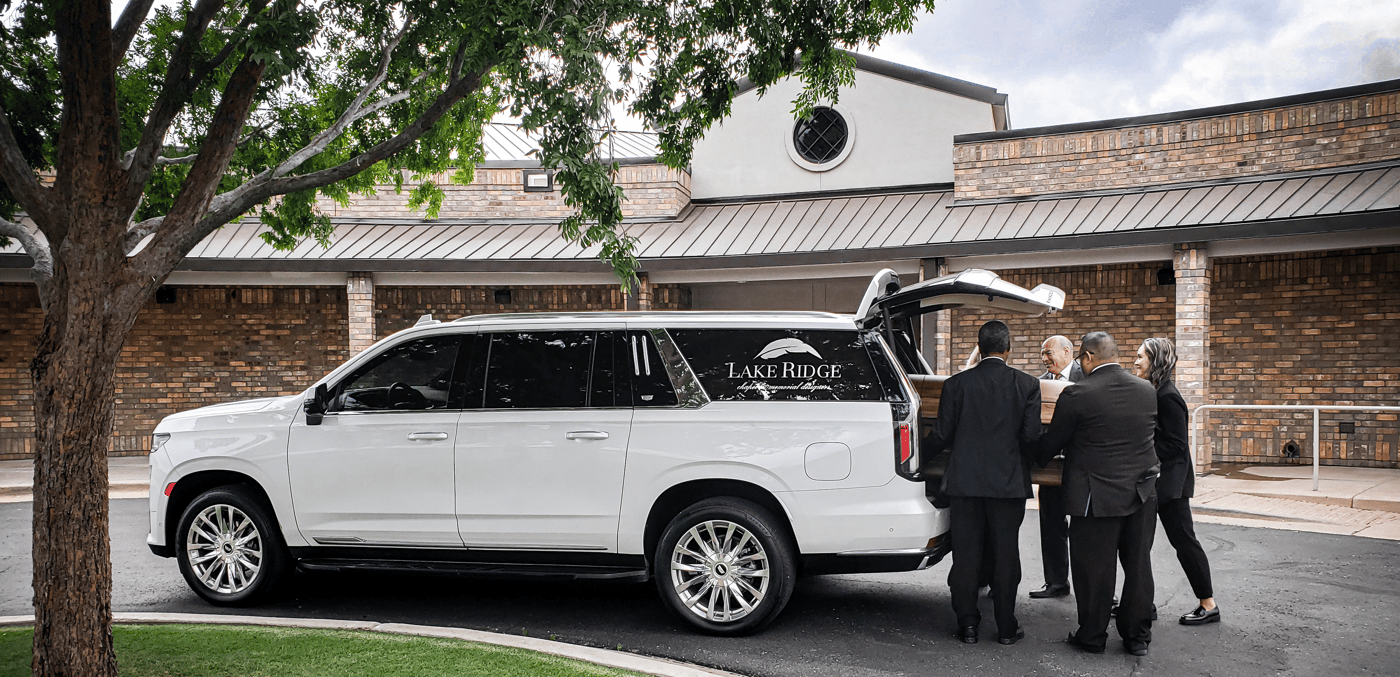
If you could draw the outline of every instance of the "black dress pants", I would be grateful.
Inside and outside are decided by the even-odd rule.
[[[1188,497],[1162,501],[1158,507],[1158,514],[1165,533],[1176,554],[1197,599],[1206,599],[1214,596],[1211,575],[1207,557],[1195,534]]]
[[[1015,599],[1021,576],[1019,553],[1019,530],[1024,518],[1026,499],[1015,499],[951,496],[951,526],[953,564],[949,575],[950,595],[959,627],[980,624],[981,616],[978,606],[978,580],[988,549],[993,560],[991,568],[991,586],[995,594],[993,605],[1000,638],[1014,636],[1019,626],[1014,611]]]
[[[1069,521],[1064,509],[1064,492],[1061,486],[1039,485],[1039,524],[1041,541],[1044,581],[1047,586],[1069,586],[1069,547],[1068,543]]]
[[[1101,648],[1106,646],[1116,575],[1115,557],[1121,563],[1124,573],[1124,587],[1117,617],[1117,629],[1124,642],[1146,644],[1151,641],[1151,617],[1154,587],[1150,555],[1155,535],[1157,508],[1155,494],[1130,515],[1109,517],[1073,517],[1070,528],[1070,552],[1074,594],[1076,598],[1079,626],[1075,634],[1077,640],[1087,646]]]

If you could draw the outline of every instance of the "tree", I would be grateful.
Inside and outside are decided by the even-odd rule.
[[[444,193],[425,177],[456,167],[452,180],[465,182],[482,156],[482,125],[504,109],[540,135],[542,165],[557,168],[563,198],[577,211],[560,224],[563,235],[599,249],[625,282],[635,271],[632,242],[619,232],[622,194],[596,148],[613,104],[624,103],[661,135],[662,161],[675,168],[687,165],[693,141],[726,113],[742,76],[764,88],[793,73],[807,86],[793,107],[799,115],[853,81],[853,59],[840,49],[873,44],[890,31],[907,31],[929,0],[443,0],[184,0],[152,10],[155,0],[130,0],[113,23],[110,0],[0,0],[0,244],[18,241],[31,258],[44,321],[31,367],[36,423],[33,556],[35,604],[34,675],[115,675],[111,628],[106,452],[113,420],[115,363],[140,308],[194,245],[232,219],[259,218],[266,241],[285,249],[310,236],[327,243],[331,222],[313,208],[318,194],[341,202],[380,183],[415,183],[410,201],[434,218]]]

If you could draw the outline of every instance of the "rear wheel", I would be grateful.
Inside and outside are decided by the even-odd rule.
[[[187,507],[178,524],[176,550],[181,572],[192,589],[204,599],[216,605],[245,605],[257,603],[273,594],[290,569],[290,556],[268,508],[261,499],[242,486],[225,486],[205,492]]]
[[[755,632],[774,620],[790,598],[796,576],[794,550],[784,528],[767,510],[748,500],[727,497],[708,499],[686,508],[669,523],[660,540],[654,561],[654,573],[660,595],[671,610],[700,631],[721,635],[739,635]]]

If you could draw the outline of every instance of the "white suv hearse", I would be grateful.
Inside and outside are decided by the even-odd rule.
[[[973,269],[901,289],[892,271],[875,276],[855,317],[813,312],[552,313],[472,316],[451,322],[420,321],[349,360],[300,395],[221,404],[172,415],[156,426],[151,456],[150,547],[158,556],[175,557],[190,587],[213,604],[250,604],[273,592],[294,567],[304,570],[402,570],[583,578],[654,579],[667,606],[698,629],[720,635],[753,632],[774,619],[787,602],[798,574],[917,570],[937,562],[948,550],[948,517],[929,500],[919,474],[919,397],[906,374],[929,374],[910,337],[913,316],[946,307],[983,306],[1035,315],[1063,306],[1063,293],[1043,285],[1030,292]]]

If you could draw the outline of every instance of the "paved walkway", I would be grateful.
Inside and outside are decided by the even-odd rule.
[[[1312,466],[1229,466],[1198,478],[1193,510],[1196,521],[1256,527],[1351,535],[1400,541],[1400,469],[1321,467],[1318,491],[1312,491]],[[349,629],[461,639],[549,653],[646,674],[674,677],[709,677],[732,674],[663,659],[539,639],[462,629],[385,623],[190,614],[117,613],[118,623],[231,623]],[[112,498],[145,498],[148,493],[148,470],[146,457],[116,457],[108,461]],[[25,461],[0,461],[0,502],[23,502],[31,499],[32,463]],[[32,624],[32,616],[0,617],[0,626]]]

